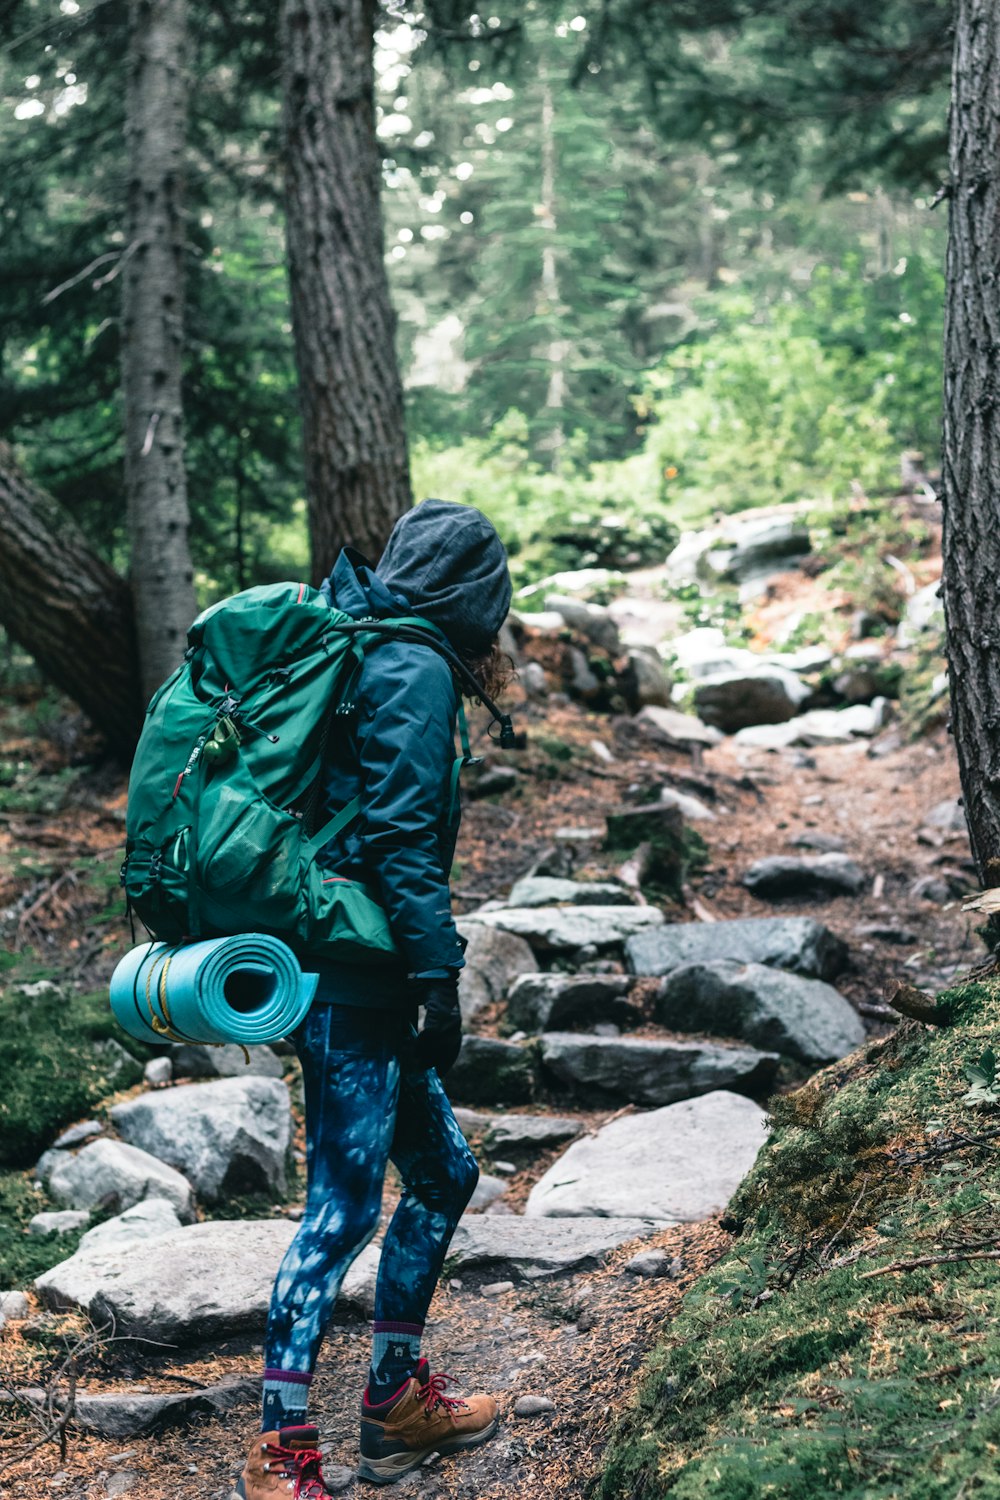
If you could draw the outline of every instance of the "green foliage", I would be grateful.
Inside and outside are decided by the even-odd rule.
[[[0,1171],[0,1287],[7,1289],[25,1287],[46,1270],[74,1253],[87,1226],[67,1234],[52,1233],[41,1236],[27,1233],[30,1219],[48,1206],[46,1199],[34,1186],[28,1174]]]
[[[987,1048],[976,1061],[965,1064],[964,1072],[970,1084],[970,1089],[963,1097],[963,1103],[974,1106],[993,1106],[1000,1105],[1000,1079],[998,1075],[996,1055],[992,1048]]]
[[[470,438],[447,448],[419,440],[413,444],[412,457],[415,493],[475,504],[489,516],[507,542],[515,586],[526,586],[556,571],[597,566],[613,569],[661,561],[677,541],[678,530],[667,509],[647,481],[647,468],[640,455],[619,463],[596,464],[576,472],[549,473],[531,459],[527,426],[518,412],[508,412],[489,439]]]
[[[142,1077],[142,1063],[132,1058],[127,1062],[118,1051],[123,1036],[112,1015],[105,992],[77,996],[68,984],[30,998],[15,989],[11,972],[4,974],[4,991],[0,998],[0,1031],[5,1039],[0,1059],[0,1165],[21,1166],[32,1162],[62,1128],[116,1090],[131,1086]],[[19,984],[48,976],[23,964],[14,971]],[[150,1055],[140,1042],[127,1038],[127,1050],[138,1057]]]
[[[949,991],[938,1001],[951,1026],[927,1028],[906,1022],[895,1035],[837,1064],[773,1106],[773,1133],[729,1212],[745,1226],[737,1245],[695,1287],[651,1360],[636,1402],[614,1436],[595,1495],[601,1500],[808,1500],[822,1492],[854,1500],[929,1500],[942,1493],[991,1494],[992,1452],[1000,1437],[993,1373],[1000,1358],[1000,1284],[990,1261],[946,1259],[957,1248],[996,1243],[991,1138],[970,1138],[962,1079],[992,1087],[996,1059],[967,1063],[969,1033],[993,1024],[1000,988],[989,982]],[[902,1268],[872,1278],[862,1273],[900,1264]],[[908,1269],[905,1262],[929,1256],[934,1264]]]

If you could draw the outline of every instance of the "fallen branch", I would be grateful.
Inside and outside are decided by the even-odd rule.
[[[934,997],[910,984],[897,979],[892,981],[887,985],[884,997],[887,1004],[898,1013],[926,1024],[944,1025],[948,1024],[946,1015],[938,1008]]]
[[[971,1250],[964,1252],[916,1258],[908,1261],[901,1261],[861,1274],[858,1279],[868,1279],[895,1272],[911,1270],[939,1264],[957,1263],[975,1260],[1000,1260],[1000,1249],[993,1250]]]

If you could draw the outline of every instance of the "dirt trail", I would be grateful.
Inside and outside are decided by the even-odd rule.
[[[570,708],[524,711],[532,734],[574,747],[573,757],[553,770],[540,750],[527,754],[521,790],[513,797],[470,804],[459,854],[465,908],[506,891],[563,825],[599,825],[603,808],[663,780],[708,799],[718,817],[699,827],[709,846],[709,862],[694,888],[704,916],[765,915],[776,909],[750,897],[738,879],[752,858],[787,851],[794,835],[811,829],[837,834],[872,879],[865,895],[792,908],[823,920],[849,943],[853,962],[840,987],[863,1008],[877,1003],[886,977],[901,973],[919,984],[940,985],[977,960],[982,948],[955,902],[942,905],[912,894],[917,878],[950,870],[960,878],[968,852],[962,835],[936,847],[917,838],[927,812],[959,790],[949,744],[943,733],[873,759],[866,743],[800,752],[743,752],[727,741],[694,766],[687,755],[615,738],[610,720]],[[490,1295],[482,1290],[490,1275],[442,1285],[432,1309],[427,1346],[434,1364],[452,1372],[466,1387],[485,1386],[499,1393],[505,1420],[498,1438],[481,1450],[432,1465],[400,1484],[396,1493],[487,1500],[583,1497],[616,1410],[630,1398],[641,1361],[666,1327],[684,1292],[728,1242],[716,1222],[665,1229],[642,1246],[661,1245],[682,1262],[677,1278],[649,1281],[622,1271],[635,1246],[618,1249],[599,1270]],[[2,1492],[93,1500],[133,1493],[147,1500],[227,1500],[256,1414],[244,1407],[227,1419],[157,1439],[107,1442],[72,1435],[65,1460],[48,1444],[0,1474]],[[367,1332],[357,1324],[331,1330],[318,1370],[314,1408],[333,1465],[354,1464],[357,1402],[367,1367]],[[83,1375],[91,1389],[125,1385],[174,1390],[235,1370],[256,1372],[260,1349],[234,1343],[178,1363],[148,1350],[115,1355]],[[6,1381],[24,1374],[38,1350],[14,1330],[0,1348]],[[525,1420],[511,1414],[517,1395],[548,1395],[555,1411]],[[8,1430],[5,1457],[24,1451],[31,1439],[31,1425],[16,1420]],[[511,1197],[518,1202],[552,1156],[520,1175]],[[99,980],[110,959],[103,945],[95,952],[91,977]],[[602,760],[588,747],[599,738],[616,759]],[[343,1493],[360,1494],[365,1489],[352,1481]],[[875,1031],[892,1023],[869,1016]],[[883,935],[858,933],[878,925]]]

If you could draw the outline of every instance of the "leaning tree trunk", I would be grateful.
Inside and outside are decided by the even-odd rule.
[[[983,885],[1000,887],[1000,13],[994,0],[958,0],[951,114],[949,203],[950,209],[945,336],[945,412],[943,441],[944,597],[949,649],[952,720],[973,852]]]
[[[185,235],[182,208],[182,188],[186,98],[185,47],[186,0],[130,0],[130,30],[126,110],[129,163],[126,266],[123,275],[123,384],[125,415],[125,468],[132,585],[143,683],[148,695],[172,671],[183,653],[187,629],[196,611],[188,536],[189,522],[184,465],[181,386],[183,341],[183,268]]]
[[[143,717],[131,594],[125,581],[90,550],[80,530],[51,496],[33,487],[14,465],[9,449],[0,444],[0,625],[33,657],[43,675],[77,702],[123,760],[130,758]]]
[[[381,166],[375,127],[373,50],[377,8],[375,0],[283,0],[281,16],[287,236],[293,320],[303,422],[306,483],[314,578],[327,571],[341,545],[351,544],[373,558],[379,554],[393,524],[412,502],[401,383],[394,344],[395,320],[389,296],[380,205]]]

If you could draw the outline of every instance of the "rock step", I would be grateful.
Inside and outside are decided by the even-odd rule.
[[[626,958],[633,973],[644,976],[663,976],[686,964],[727,959],[745,963],[754,962],[825,980],[832,979],[847,966],[848,947],[826,927],[808,917],[768,917],[736,919],[706,923],[673,924],[633,935],[626,943]]]
[[[186,1345],[232,1335],[261,1333],[265,1327],[272,1286],[282,1258],[297,1228],[286,1220],[208,1221],[150,1238],[82,1250],[36,1279],[35,1287],[45,1305],[55,1309],[81,1308],[99,1325],[113,1319],[119,1335]],[[337,1314],[372,1317],[378,1250],[370,1245],[351,1266],[338,1299]]]
[[[592,1224],[594,1215],[608,1215],[608,1222],[618,1223],[621,1216],[638,1213],[656,1221],[673,1223],[700,1220],[721,1212],[752,1164],[765,1139],[766,1113],[750,1100],[723,1090],[653,1111],[612,1120],[593,1136],[584,1136],[569,1147],[532,1189],[525,1211],[528,1220],[546,1218],[550,1228],[567,1217]]]
[[[503,1274],[516,1280],[531,1280],[596,1267],[611,1249],[629,1240],[650,1234],[657,1227],[641,1216],[617,1217],[592,1216],[543,1221],[539,1218],[468,1216],[460,1222],[449,1248],[448,1265],[453,1272],[480,1270]]]
[[[764,1095],[770,1089],[779,1061],[779,1055],[734,1043],[624,1036],[609,1037],[580,1032],[544,1032],[540,1037],[518,1042],[466,1034],[458,1061],[448,1074],[449,1096],[468,1105],[528,1104],[542,1090],[568,1091],[592,1108],[624,1103],[662,1105],[728,1086],[751,1095]]]

